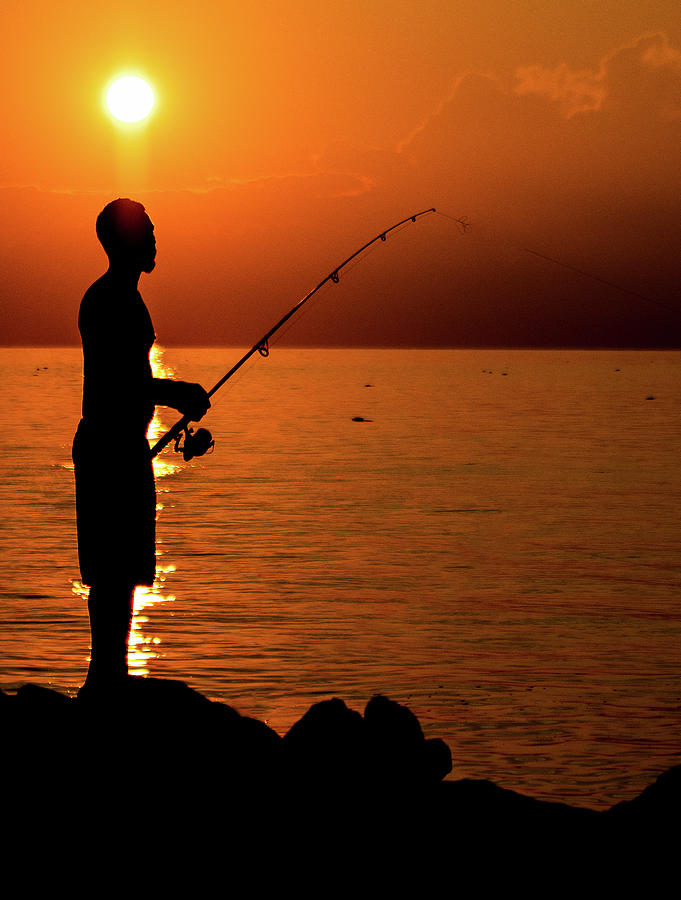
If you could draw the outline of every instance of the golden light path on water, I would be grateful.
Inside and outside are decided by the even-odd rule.
[[[128,667],[131,673],[142,675],[149,675],[148,662],[160,655],[160,638],[148,635],[144,628],[149,620],[145,612],[158,603],[175,601],[175,597],[164,592],[164,585],[167,574],[175,571],[175,566],[168,563],[164,564],[161,559],[162,553],[157,542],[156,551],[156,577],[152,587],[141,586],[137,587],[135,593],[128,654]],[[154,377],[165,378],[173,378],[174,371],[162,363],[162,351],[155,344],[151,349],[150,360]],[[154,472],[157,485],[160,479],[175,472],[179,467],[175,465],[166,457],[157,456],[153,461]],[[148,431],[148,439],[151,447],[163,435],[169,426],[162,422],[157,408]],[[157,499],[157,514],[164,507]]]
[[[140,586],[135,589],[132,621],[128,648],[128,668],[131,673],[139,675],[149,675],[149,661],[160,656],[160,638],[146,634],[145,627],[149,620],[145,612],[158,603],[175,601],[175,597],[165,592],[164,587],[167,574],[175,571],[175,566],[161,561],[162,553],[157,542],[156,551],[156,577],[152,587]],[[154,377],[173,378],[173,370],[163,365],[161,349],[154,345],[149,355]],[[154,458],[153,464],[156,483],[165,476],[174,473],[179,468],[167,456]],[[168,426],[161,421],[157,409],[148,431],[148,439],[151,447],[164,434]],[[90,589],[75,579],[72,583],[73,594],[86,599]],[[157,499],[156,509],[157,513],[164,507]]]

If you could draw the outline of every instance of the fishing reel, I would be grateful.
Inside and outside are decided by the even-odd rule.
[[[212,452],[215,446],[215,442],[209,430],[203,427],[196,430],[196,432],[191,428],[185,427],[181,433],[175,438],[174,450],[178,453],[182,453],[185,461],[188,461],[195,457],[204,456],[209,450]]]

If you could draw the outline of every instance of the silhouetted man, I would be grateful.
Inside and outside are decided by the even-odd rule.
[[[83,345],[84,371],[82,418],[74,439],[73,454],[75,469],[79,561],[83,583],[90,586],[88,602],[92,642],[91,660],[87,680],[88,685],[115,682],[127,676],[127,652],[135,586],[153,584],[155,573],[155,520],[156,500],[152,463],[146,435],[156,405],[170,406],[197,422],[211,405],[206,392],[199,384],[153,378],[148,354],[155,339],[151,318],[137,288],[141,272],[151,273],[155,265],[156,245],[153,225],[141,204],[122,198],[108,204],[97,218],[96,233],[109,258],[109,270],[88,289],[81,303],[78,323]]]

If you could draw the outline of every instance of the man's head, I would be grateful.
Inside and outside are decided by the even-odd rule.
[[[120,198],[109,203],[101,212],[96,221],[96,233],[112,264],[132,267],[142,272],[151,272],[155,266],[156,244],[154,234],[154,227],[142,204],[132,200]]]

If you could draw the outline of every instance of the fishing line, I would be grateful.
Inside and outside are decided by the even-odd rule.
[[[448,214],[434,208],[433,212],[437,215],[454,221],[459,227],[463,235],[470,230],[471,226],[467,216],[461,217],[456,217]]]
[[[514,253],[521,252],[533,255],[539,258],[602,284],[673,314],[678,315],[679,310],[668,304],[593,273],[554,257],[531,248],[519,246],[498,236],[491,238],[486,238],[481,228],[476,228],[477,236],[476,240],[490,248],[493,252],[501,246]],[[435,214],[455,221],[464,233],[471,228],[467,217],[459,218],[446,214],[440,210],[436,210]]]
[[[527,248],[522,248],[523,252],[531,254],[586,277],[599,282],[607,286],[620,291],[645,302],[656,306],[669,312],[676,313],[679,312],[672,307],[662,302],[627,288],[621,285],[603,278],[595,274],[581,269],[575,266],[534,250]]]

